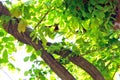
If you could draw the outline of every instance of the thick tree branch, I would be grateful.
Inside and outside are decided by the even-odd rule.
[[[99,72],[95,66],[82,57],[80,56],[75,56],[73,57],[69,57],[69,60],[76,65],[80,67],[84,70],[89,74],[90,74],[91,77],[95,80],[104,80],[104,78],[100,72]],[[65,57],[69,55],[72,51],[68,50],[64,51],[64,49],[62,52],[62,50],[59,52],[54,52],[57,54],[62,55],[60,56]]]
[[[10,20],[8,23],[4,23],[3,26],[6,31],[11,34],[17,39],[22,42],[26,44],[28,44],[32,46],[37,50],[42,49],[42,56],[41,56],[43,59],[50,67],[62,80],[75,80],[75,78],[64,68],[61,64],[57,62],[51,54],[47,53],[46,49],[45,51],[41,44],[41,41],[39,41],[39,44],[37,44],[34,42],[32,40],[29,35],[30,34],[29,29],[30,28],[27,28],[25,33],[19,33],[17,30],[18,25],[19,21],[19,20],[16,19],[14,23],[12,21],[14,20]],[[2,3],[0,3],[0,13],[1,11],[0,15],[3,15],[10,16],[10,13],[7,8],[2,5]]]
[[[32,46],[37,50],[42,49],[42,57],[44,60],[51,68],[62,80],[75,80],[73,76],[60,64],[51,56],[53,55],[51,55],[45,50],[44,49],[41,44],[43,43],[40,40],[38,44],[35,43],[37,42],[32,41],[32,39],[30,37],[30,32],[29,28],[26,28],[26,29],[25,33],[22,33],[22,34],[17,31],[17,26],[19,22],[20,21],[16,19],[16,23],[14,24],[12,23],[12,19],[8,24],[4,23],[6,24],[3,24],[4,29],[9,33],[11,34],[17,39],[22,42],[26,44],[28,44]],[[87,61],[82,57],[69,57],[69,60],[73,62],[75,64],[81,67],[82,68],[91,75],[93,79],[98,80],[104,80],[103,76],[101,74],[92,64]],[[2,5],[0,5],[0,9],[2,13],[0,13],[0,15],[5,15],[10,16],[9,11]],[[63,51],[61,49],[60,53],[58,53],[60,56],[65,57],[72,51],[67,50],[69,51]]]
[[[103,78],[101,74],[97,69],[97,68],[90,63],[82,57],[76,57],[78,56],[74,57],[70,57],[69,60],[78,66],[79,66],[92,76],[93,79],[96,80],[104,80],[104,76]]]

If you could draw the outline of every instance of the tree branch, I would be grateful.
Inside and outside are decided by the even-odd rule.
[[[31,36],[30,38],[30,34],[31,32],[27,29],[29,29],[27,26],[25,33],[22,33],[22,34],[17,31],[17,27],[19,22],[17,21],[20,21],[16,19],[16,23],[14,24],[13,25],[12,20],[8,23],[6,24],[5,22],[3,25],[4,29],[9,33],[13,35],[16,39],[24,43],[32,46],[37,50],[42,49],[42,56],[41,56],[44,60],[51,68],[62,80],[75,80],[75,79],[66,69],[53,58],[53,56],[48,53],[47,53],[46,49],[45,51],[42,45],[42,43],[40,40],[37,45],[36,42],[32,41]],[[101,74],[92,64],[87,61],[82,57],[69,57],[69,60],[73,62],[75,64],[81,67],[82,68],[91,75],[92,78],[96,80],[104,80],[103,76]],[[70,50],[66,51],[63,52],[62,49],[61,52],[59,51],[61,53],[57,53],[61,56],[64,57],[68,55],[71,51]],[[6,14],[5,12],[7,11],[3,12],[0,14],[1,15],[7,14],[5,15],[9,16],[11,15],[8,15],[8,13]],[[2,9],[3,7],[5,8],[2,4]],[[7,12],[9,12],[8,9]],[[39,24],[41,22],[40,20]],[[1,4],[0,7],[1,9]],[[49,45],[51,44],[50,42]],[[64,53],[63,55],[62,52]],[[88,65],[90,66],[87,66]]]
[[[69,57],[69,60],[78,66],[79,66],[84,70],[91,75],[94,80],[104,80],[104,76],[103,78],[102,75],[97,69],[97,68],[90,63],[82,57],[78,56],[80,57],[75,56],[77,57]]]
[[[40,20],[37,24],[34,29],[36,29],[44,19],[51,10],[48,10]]]
[[[28,29],[30,28],[27,28],[25,33],[22,33],[22,34],[17,31],[17,27],[18,27],[19,20],[16,19],[16,21],[15,19],[13,24],[13,20],[11,20],[7,23],[3,23],[3,26],[6,31],[11,34],[17,39],[22,42],[26,44],[28,44],[32,46],[37,50],[42,49],[42,56],[41,56],[43,59],[50,67],[62,80],[75,80],[75,78],[64,68],[66,67],[64,67],[58,62],[54,58],[51,54],[47,53],[46,49],[45,51],[41,44],[41,41],[39,41],[39,44],[36,44],[35,41],[34,43],[30,37],[30,33]],[[1,9],[0,13],[2,10],[2,14],[1,12],[0,15],[5,15],[10,16],[10,13],[6,7],[4,7],[1,3],[0,5],[0,11]]]

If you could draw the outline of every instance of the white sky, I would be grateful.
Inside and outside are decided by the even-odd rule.
[[[24,71],[25,71],[31,68],[31,63],[29,62],[25,62],[23,61],[24,57],[30,54],[31,53],[26,53],[25,48],[25,46],[21,47],[20,47],[16,53],[13,53],[13,55],[15,59],[16,60],[11,62],[17,67],[21,69],[21,71],[20,72],[16,71],[10,71],[6,68],[8,67],[5,67],[1,69],[0,70],[0,80],[19,80],[17,79],[22,78],[28,80],[28,79],[29,78],[24,76]],[[7,79],[10,77],[12,79]],[[9,76],[9,77],[8,78],[8,76]]]

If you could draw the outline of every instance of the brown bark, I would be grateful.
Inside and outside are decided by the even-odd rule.
[[[42,56],[41,56],[43,59],[50,67],[62,80],[75,80],[75,79],[62,65],[54,59],[54,58],[51,54],[47,53],[47,51],[43,49],[42,45],[41,47],[41,42],[39,42],[39,45],[32,41],[32,40],[29,36],[30,33],[28,31],[30,30],[26,30],[26,32],[24,33],[19,33],[17,30],[18,24],[19,22],[16,18],[14,25],[11,19],[10,22],[3,24],[4,29],[9,33],[11,34],[17,39],[22,42],[26,44],[28,44],[32,46],[37,50],[40,50],[38,49],[42,48]],[[7,8],[2,5],[2,3],[0,3],[0,13],[1,11],[0,15],[5,15],[10,16],[10,13]],[[30,28],[26,28],[28,29]]]
[[[78,66],[79,66],[92,76],[93,79],[96,80],[104,80],[104,77],[102,77],[101,73],[97,70],[95,66],[94,66],[82,57],[70,57],[69,60]]]
[[[104,78],[100,72],[99,72],[95,66],[82,57],[80,56],[75,56],[73,57],[69,57],[69,60],[76,65],[80,67],[84,70],[89,74],[90,74],[91,77],[95,80],[104,80]],[[68,50],[63,51],[65,50],[62,51],[62,49],[59,53],[57,52],[54,53],[61,55],[63,57],[65,57],[71,53],[71,52],[72,51]]]
[[[12,20],[8,23],[3,24],[4,29],[9,33],[13,35],[16,39],[24,43],[32,46],[37,50],[42,49],[42,56],[41,56],[43,59],[51,68],[62,80],[75,80],[75,79],[62,65],[55,60],[51,54],[47,53],[46,49],[45,51],[41,44],[43,43],[40,40],[38,44],[37,44],[33,41],[32,40],[30,37],[30,28],[26,28],[26,31],[23,33],[19,33],[17,30],[17,28],[19,21],[18,19],[15,19],[16,23],[14,24],[13,25]],[[81,67],[82,68],[91,75],[92,78],[96,80],[104,80],[103,76],[101,74],[92,64],[87,61],[82,57],[69,57],[69,60],[73,62],[75,64]],[[10,14],[8,10],[1,4],[0,5],[0,13],[1,11],[0,15],[5,15],[10,16]],[[61,52],[57,54],[61,55],[62,57],[66,57],[71,51],[68,50],[67,52],[67,50],[63,52],[62,50],[58,52]]]
[[[120,28],[120,0],[117,0],[117,4],[116,13],[117,13],[116,18],[114,25],[114,30],[119,30]]]

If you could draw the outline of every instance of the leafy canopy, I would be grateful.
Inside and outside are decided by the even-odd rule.
[[[10,3],[6,3],[6,6],[9,6],[10,12],[11,10],[12,17],[21,18],[22,21],[19,23],[20,27],[18,25],[18,31],[21,32],[25,32],[25,29],[27,25],[34,29],[30,36],[31,36],[34,41],[37,38],[42,40],[42,44],[48,52],[54,52],[55,50],[59,50],[63,47],[72,50],[72,52],[71,56],[79,55],[83,56],[97,67],[107,80],[112,80],[114,74],[117,70],[119,65],[120,65],[119,61],[120,57],[120,46],[119,37],[120,31],[114,31],[113,28],[113,22],[114,18],[113,15],[115,15],[116,1],[114,0],[113,2],[109,0],[97,0],[99,1],[93,0],[62,0],[29,0],[25,2],[19,1],[15,4]],[[8,56],[12,54],[15,50],[14,38],[6,33],[2,28],[1,26],[0,28],[0,63],[5,63],[3,64],[8,63],[9,67],[13,66],[9,61],[9,60]],[[30,70],[25,72],[25,75],[30,74],[31,74],[31,80],[33,78],[34,78],[39,75],[40,76],[45,80],[47,76],[42,76],[47,74],[50,69],[41,69],[45,66],[47,67],[43,61],[40,61],[40,63],[35,63],[41,67],[36,69],[36,68],[34,64]],[[70,62],[66,60],[68,59],[64,59],[56,55],[54,55],[59,61],[62,64],[66,66],[72,74],[74,74],[76,78],[81,79],[85,78],[86,79],[90,79],[89,76],[85,76],[81,77],[77,76],[76,72],[81,73],[76,70],[78,68],[72,64],[66,64]],[[34,51],[30,46],[26,46],[27,52],[32,52],[31,56],[27,56],[24,60],[25,62],[30,60],[32,62],[36,62],[37,58],[38,58],[40,51]],[[48,46],[46,44],[49,40],[50,39],[55,40],[58,36],[62,37],[61,42],[54,45]],[[8,20],[7,16],[4,21]],[[87,74],[83,71],[82,72],[83,74]],[[51,76],[54,74],[50,72]],[[53,77],[50,77],[52,80],[53,80]],[[34,72],[36,74],[32,75]],[[38,40],[36,40],[37,44]],[[3,17],[0,18],[3,19]],[[20,26],[23,25],[22,27]]]

